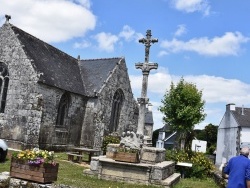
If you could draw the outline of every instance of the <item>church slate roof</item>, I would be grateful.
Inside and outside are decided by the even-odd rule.
[[[101,59],[81,60],[79,63],[82,79],[83,80],[86,93],[89,96],[95,96],[95,92],[99,92],[107,80],[108,78],[112,73],[116,66],[120,61],[125,60],[122,58],[109,58],[105,59]]]
[[[21,44],[27,56],[32,60],[32,64],[35,70],[39,73],[41,73],[39,81],[48,85],[54,86],[71,92],[80,94],[85,95],[85,89],[81,77],[77,59],[74,58],[52,46],[31,35],[20,29],[10,24],[8,24],[16,35]]]
[[[237,122],[239,126],[244,127],[250,127],[250,108],[246,108],[236,107],[234,111],[232,109],[231,111]]]
[[[91,59],[93,60],[80,60],[76,59],[54,47],[35,37],[18,28],[11,24],[3,24],[6,26],[11,28],[20,42],[26,54],[31,60],[32,64],[34,68],[40,75],[39,81],[48,85],[53,86],[75,93],[87,96],[95,96],[95,92],[99,92],[102,87],[105,83],[112,72],[116,66],[124,58]]]
[[[98,59],[84,60],[80,60],[76,59],[54,47],[35,37],[31,35],[17,27],[8,23],[3,25],[3,27],[7,27],[11,29],[15,34],[27,56],[31,61],[32,65],[37,73],[40,73],[39,82],[52,86],[63,89],[67,91],[91,97],[95,97],[97,92],[99,92],[114,70],[117,65],[122,61],[125,61],[123,57],[109,58]]]
[[[159,130],[162,132],[169,132],[170,130],[169,126],[170,125],[166,124]]]

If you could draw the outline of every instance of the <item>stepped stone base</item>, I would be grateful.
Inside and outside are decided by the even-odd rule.
[[[112,159],[105,156],[100,156],[98,157],[92,157],[90,169],[82,171],[84,172],[82,173],[93,176],[98,176],[99,179],[111,180],[116,181],[120,181],[130,183],[150,185],[156,185],[163,186],[169,188],[176,184],[180,179],[180,174],[174,172],[175,164],[171,161],[165,161],[158,163],[154,164],[138,163],[129,163],[116,161]]]
[[[165,159],[166,154],[166,150],[163,148],[147,147],[143,147],[141,150],[141,157],[140,159],[141,163],[156,164],[164,161]]]

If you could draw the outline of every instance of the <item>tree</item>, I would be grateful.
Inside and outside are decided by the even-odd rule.
[[[197,131],[196,129],[196,134],[195,134],[197,139],[202,140],[208,141],[207,142],[207,146],[208,150],[207,148],[208,153],[213,154],[214,150],[216,149],[217,139],[218,126],[214,125],[210,123],[211,124],[209,124],[202,130]]]
[[[166,92],[162,101],[163,105],[159,109],[164,115],[163,119],[165,123],[169,124],[170,128],[178,133],[179,137],[179,143],[181,147],[179,148],[187,150],[191,148],[191,143],[194,136],[193,130],[195,125],[203,121],[206,115],[204,112],[204,108],[205,102],[202,98],[202,91],[199,91],[194,84],[186,82],[182,77],[175,87],[172,81],[170,88],[170,90]]]

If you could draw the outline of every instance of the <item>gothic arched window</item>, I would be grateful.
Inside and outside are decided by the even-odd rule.
[[[57,116],[56,125],[59,126],[64,126],[65,124],[65,118],[67,117],[68,113],[69,104],[70,100],[70,95],[68,93],[64,93],[61,98],[59,104]]]
[[[9,75],[7,67],[4,63],[0,62],[0,113],[4,113],[5,108],[6,104],[7,93],[8,89],[9,81]]]
[[[124,99],[124,95],[121,89],[118,89],[115,93],[113,97],[112,104],[111,117],[110,126],[109,128],[110,132],[118,131],[117,130],[119,122],[120,114]]]

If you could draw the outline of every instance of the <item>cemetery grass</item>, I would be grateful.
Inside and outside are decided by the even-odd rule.
[[[140,188],[156,188],[156,186],[136,185],[118,182],[107,181],[105,180],[100,180],[95,177],[91,177],[86,175],[83,175],[83,170],[87,168],[77,163],[75,163],[67,161],[67,155],[64,153],[56,153],[57,157],[57,162],[59,162],[59,166],[58,179],[55,183],[56,184],[61,184],[68,185],[73,187],[86,188],[94,188],[98,187],[107,188],[129,188],[133,187]],[[176,188],[197,188],[195,187],[204,188],[218,188],[212,179],[204,179],[206,180],[195,179],[189,178],[191,179],[181,179],[181,180],[178,184],[173,187]],[[10,169],[10,156],[9,154],[5,163],[0,163],[0,172],[9,171]]]

